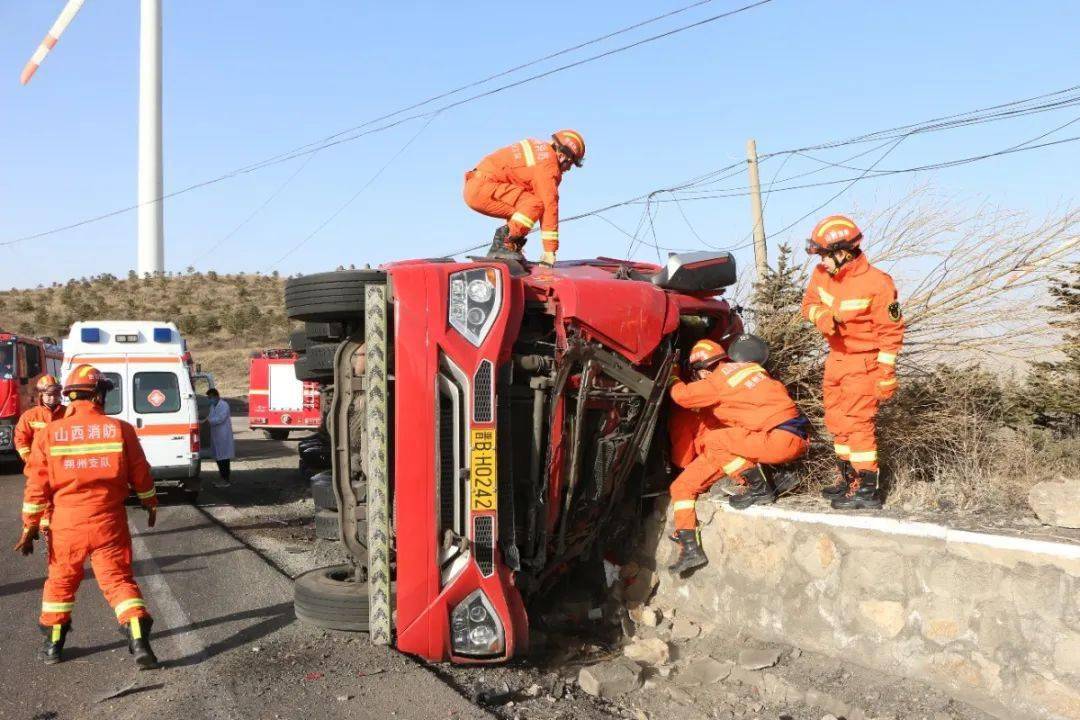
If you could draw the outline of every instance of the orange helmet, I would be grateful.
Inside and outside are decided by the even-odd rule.
[[[862,232],[850,218],[842,215],[832,215],[817,223],[807,243],[807,253],[812,254],[820,254],[837,250],[853,250],[859,247],[862,237]]]
[[[59,388],[60,384],[59,380],[54,376],[50,374],[47,374],[40,377],[35,386],[37,391],[42,393],[54,387]]]
[[[88,364],[81,364],[72,369],[68,376],[63,389],[64,394],[71,400],[91,398],[113,388],[113,383],[108,379],[96,368]]]
[[[709,368],[727,357],[727,353],[719,343],[708,339],[703,339],[695,343],[689,356],[689,366],[691,370],[695,371]]]
[[[575,130],[567,129],[563,129],[553,134],[552,139],[557,150],[562,152],[569,157],[576,167],[581,167],[583,163],[586,149],[584,140],[582,135]]]

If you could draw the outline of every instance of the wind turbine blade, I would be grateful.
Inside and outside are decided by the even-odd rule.
[[[69,0],[48,32],[45,38],[38,47],[22,71],[20,78],[21,84],[26,85],[34,74],[47,55],[56,44],[60,37],[84,4],[85,0]]]

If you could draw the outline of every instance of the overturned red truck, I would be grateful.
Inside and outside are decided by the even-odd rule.
[[[664,423],[667,379],[673,363],[703,336],[723,341],[743,331],[741,320],[721,294],[736,278],[734,259],[727,253],[672,254],[663,266],[605,258],[557,263],[554,267],[483,258],[462,262],[438,259],[397,262],[376,270],[330,272],[290,279],[286,287],[287,314],[315,329],[323,363],[308,370],[322,375],[341,537],[352,563],[313,571],[296,580],[296,616],[327,627],[370,631],[371,639],[429,659],[469,663],[504,661],[528,649],[529,605],[579,560],[626,551],[638,531],[644,497],[665,490],[670,481]]]

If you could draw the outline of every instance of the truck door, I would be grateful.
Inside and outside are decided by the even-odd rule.
[[[175,365],[155,363],[142,363],[136,358],[129,358],[128,365],[131,416],[151,467],[174,467],[188,464],[191,454],[190,434],[195,423],[194,397],[186,368],[178,361]]]

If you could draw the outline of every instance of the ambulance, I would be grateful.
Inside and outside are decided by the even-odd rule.
[[[63,340],[63,376],[80,363],[89,363],[99,369],[115,386],[105,399],[105,413],[126,421],[135,427],[157,485],[180,487],[192,500],[198,494],[200,487],[200,441],[197,403],[191,373],[190,357],[184,340],[173,323],[146,321],[83,321],[73,324],[68,337]]]

